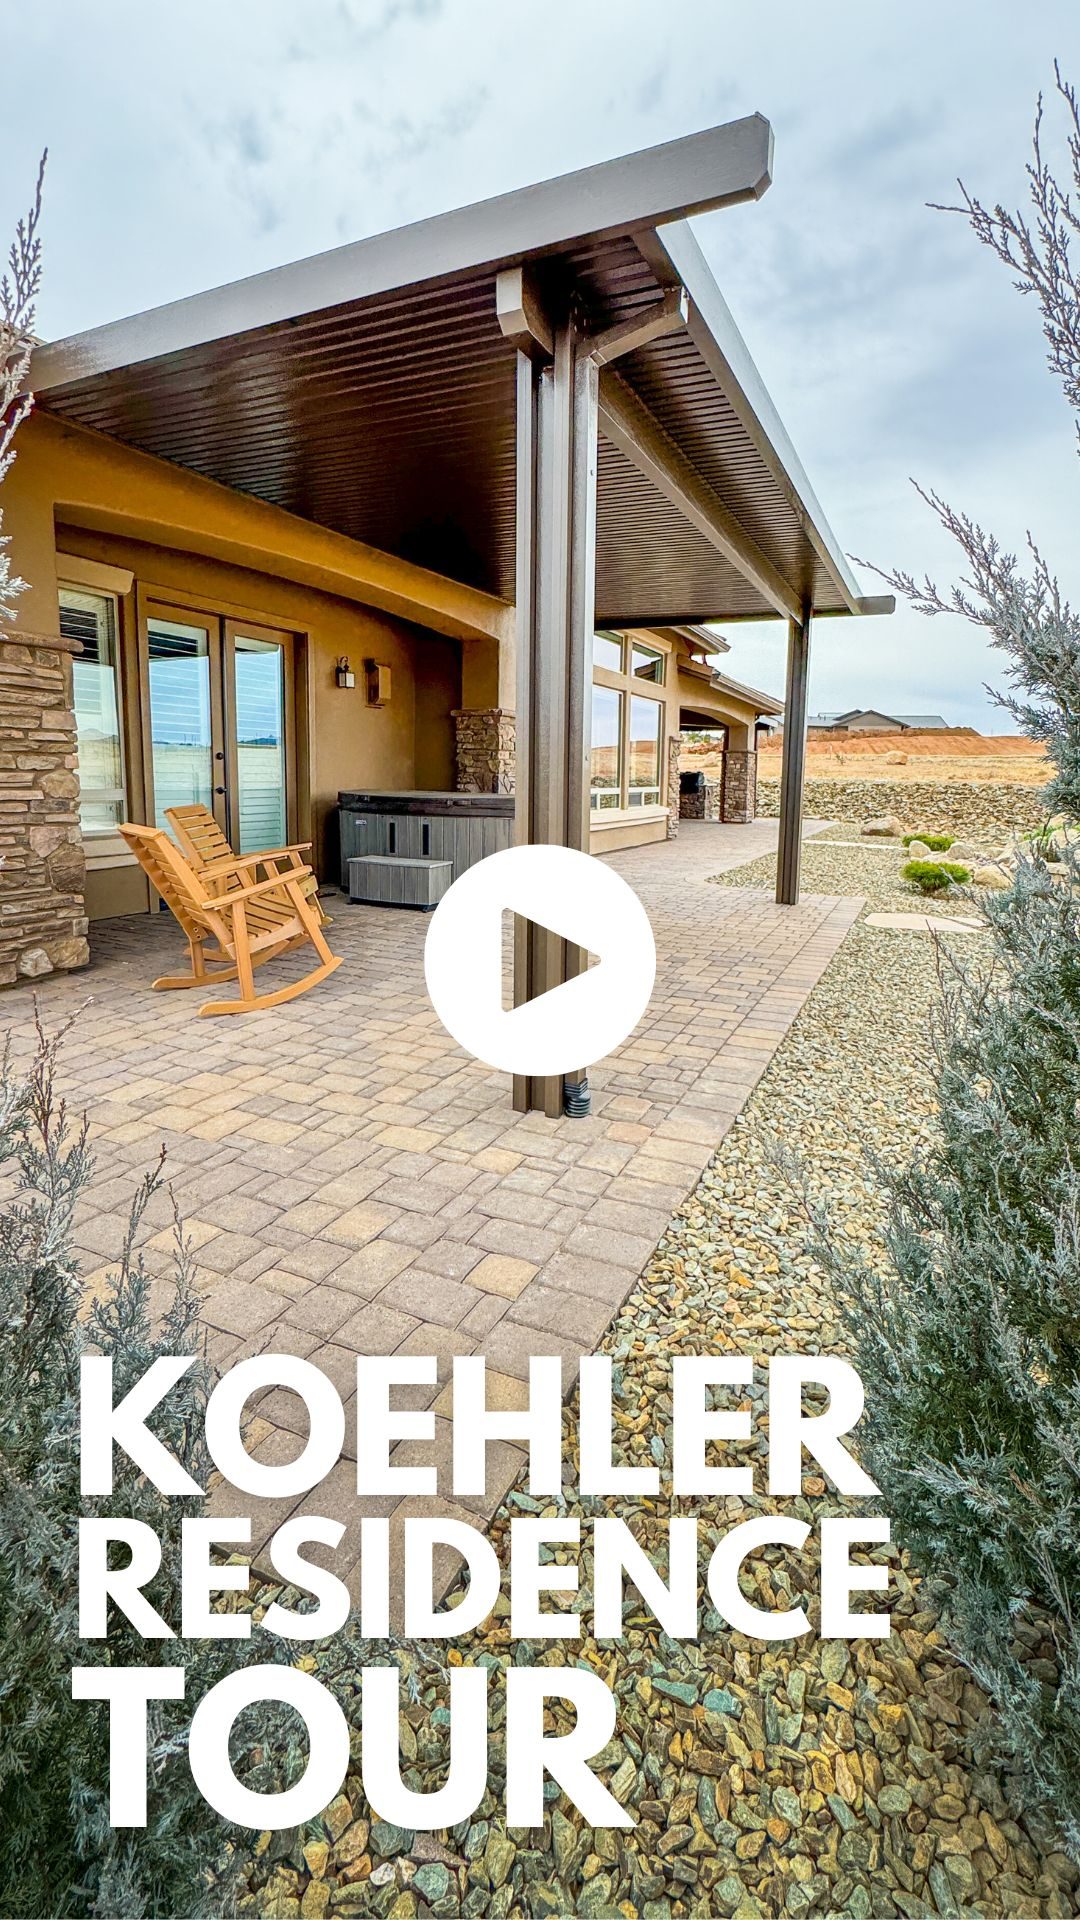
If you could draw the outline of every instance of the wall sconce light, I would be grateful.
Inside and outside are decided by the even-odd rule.
[[[355,687],[355,675],[352,670],[347,656],[339,656],[335,673],[336,683],[339,688],[349,689]]]
[[[382,707],[390,703],[391,696],[391,669],[387,665],[378,663],[373,659],[365,659],[364,666],[367,704],[372,707]]]

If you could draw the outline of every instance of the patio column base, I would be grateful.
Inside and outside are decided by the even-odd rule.
[[[743,751],[728,749],[724,755],[722,800],[720,817],[726,823],[746,824],[754,821],[756,810],[757,754],[753,751]]]

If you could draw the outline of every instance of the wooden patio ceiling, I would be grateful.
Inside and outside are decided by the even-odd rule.
[[[582,303],[592,332],[619,324],[681,284],[689,295],[686,325],[627,355],[602,376],[597,511],[596,614],[604,625],[769,617],[781,608],[710,534],[714,519],[746,540],[792,601],[822,613],[884,610],[861,597],[685,220],[659,224],[664,208],[720,205],[758,196],[770,182],[771,136],[766,122],[755,117],[366,241],[38,349],[30,375],[40,405],[80,424],[509,601],[515,594],[515,355],[497,323],[495,285],[501,267],[526,261],[553,303]],[[657,485],[655,456],[670,455],[681,485]]]

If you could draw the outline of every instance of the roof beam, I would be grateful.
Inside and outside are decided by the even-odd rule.
[[[802,618],[802,600],[662,428],[632,388],[618,376],[608,371],[600,380],[600,431],[633,463],[735,569],[752,584],[774,610],[789,620]]]
[[[696,235],[686,222],[675,222],[638,243],[658,277],[682,283],[690,294],[688,332],[734,411],[772,473],[799,510],[807,538],[836,580],[846,605],[840,610],[851,614],[892,611],[877,603],[864,604],[857,582],[831,532],[802,465],[704,257]],[[784,610],[789,618],[801,618],[802,609]]]
[[[500,270],[496,278],[496,315],[501,332],[511,346],[525,353],[533,360],[550,359],[554,351],[554,334],[532,272],[525,264],[520,264]]]
[[[583,343],[582,350],[600,368],[656,339],[684,329],[688,322],[689,300],[682,286],[666,290],[659,301],[655,301]]]
[[[787,617],[775,609],[749,612],[717,610],[706,615],[699,611],[687,615],[681,620],[669,614],[626,615],[605,611],[600,624],[611,627],[650,627],[695,626],[707,621],[725,625],[766,621]],[[895,610],[895,596],[891,595],[858,596],[854,611],[862,617],[891,615]],[[814,606],[814,620],[837,617],[850,617],[854,609],[846,605],[828,607]]]
[[[531,267],[523,262],[499,271],[496,277],[495,300],[497,323],[509,345],[538,361],[550,360],[554,351],[554,331],[547,307]],[[665,290],[659,298],[601,332],[582,339],[577,350],[600,368],[659,338],[686,327],[690,303],[682,287]]]

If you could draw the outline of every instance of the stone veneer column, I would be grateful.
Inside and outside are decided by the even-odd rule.
[[[461,792],[509,794],[515,791],[515,715],[507,709],[454,709],[456,774],[456,790]]]
[[[85,864],[79,820],[79,790],[72,682],[72,655],[79,647],[60,638],[5,629],[0,627],[0,985],[84,966],[89,960],[85,906]]]
[[[723,785],[720,818],[727,823],[748,823],[754,821],[756,810],[757,754],[753,751],[741,751],[728,749],[724,756]]]
[[[666,840],[674,839],[678,833],[680,813],[680,774],[681,736],[677,733],[669,736],[668,749],[668,817],[666,827]]]

